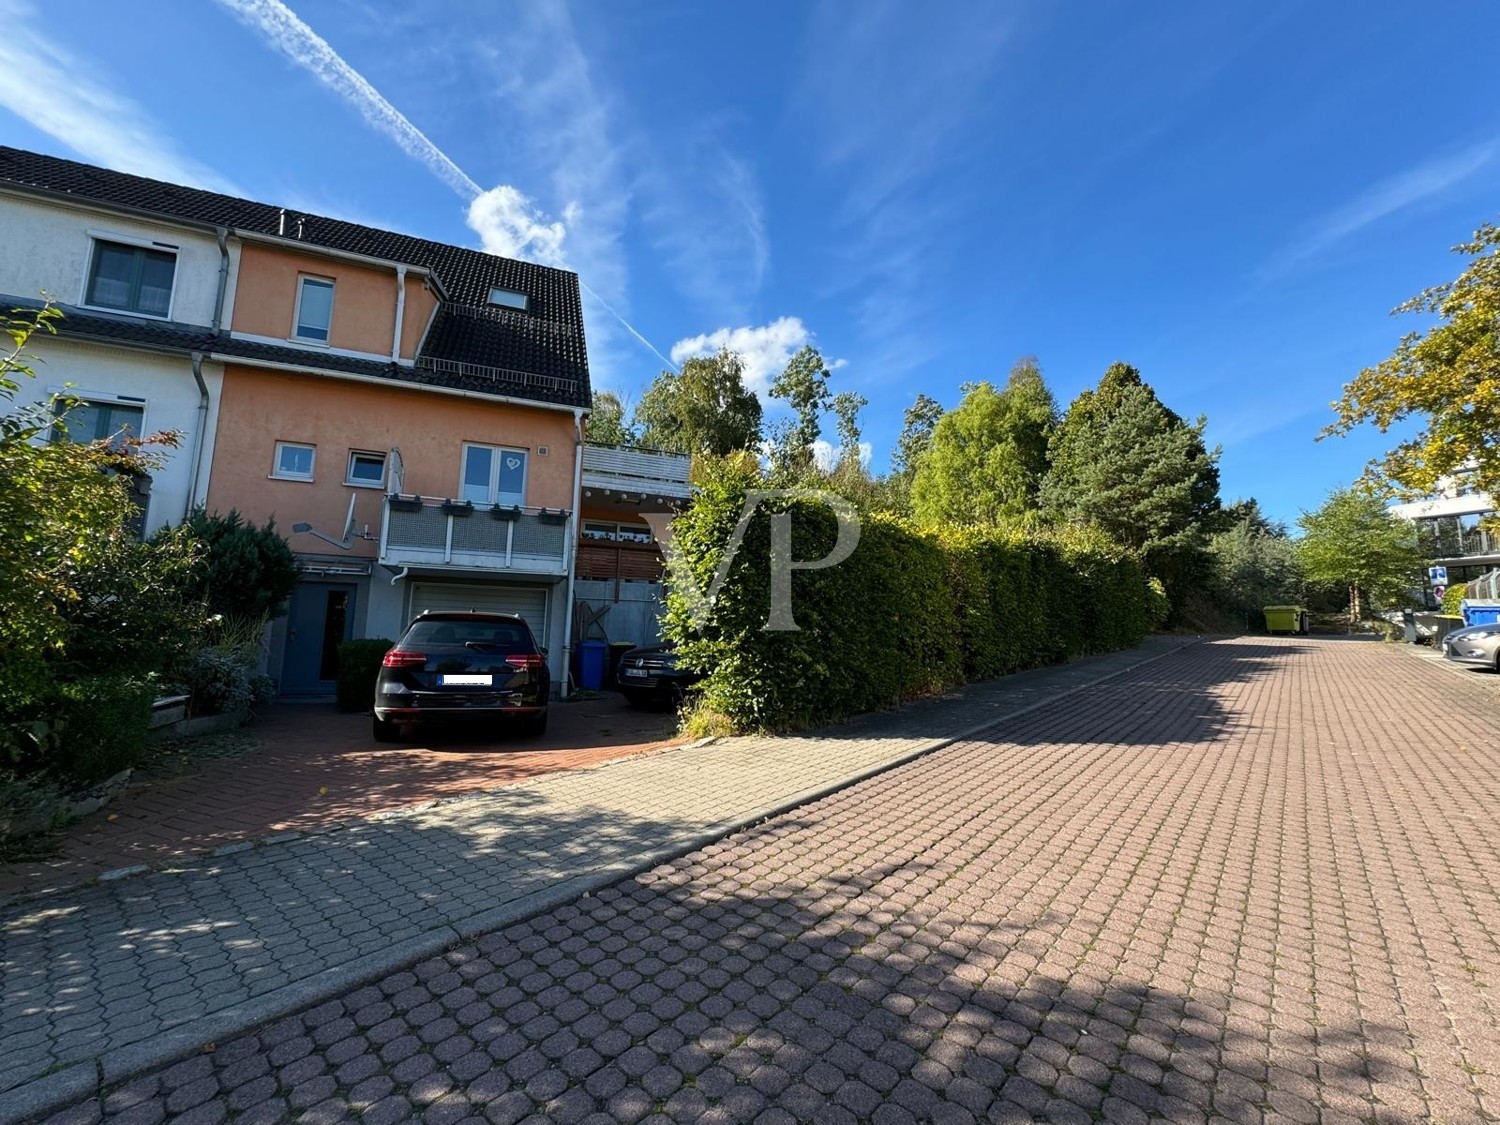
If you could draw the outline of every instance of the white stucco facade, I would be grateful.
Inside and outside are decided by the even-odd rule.
[[[23,383],[16,397],[17,404],[43,401],[59,391],[87,401],[123,403],[143,409],[142,434],[176,431],[179,443],[176,448],[160,447],[155,450],[162,462],[154,471],[146,532],[180,522],[192,503],[202,503],[206,495],[223,378],[223,365],[204,362],[200,369],[209,394],[207,414],[200,411],[201,398],[188,356],[179,356],[36,335],[28,347],[36,377]],[[194,456],[202,460],[194,483]]]
[[[0,193],[0,294],[36,301],[44,296],[66,305],[86,306],[85,287],[96,238],[175,251],[177,258],[168,320],[206,326],[213,322],[222,258],[214,234],[123,217],[62,202],[43,201],[11,192]]]

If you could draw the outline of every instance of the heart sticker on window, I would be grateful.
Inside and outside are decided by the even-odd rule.
[[[514,470],[519,469],[522,463],[520,459],[516,457],[508,457],[506,460],[506,467],[509,469]]]

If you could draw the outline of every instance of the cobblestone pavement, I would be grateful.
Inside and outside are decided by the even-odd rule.
[[[188,858],[177,868],[0,907],[0,1092],[0,1119],[29,1098],[83,1090],[236,1033],[557,902],[701,844],[813,792],[851,780],[1001,716],[1170,651],[1181,642],[1159,640],[1139,650],[1013,676],[934,702],[797,738],[743,739],[675,749],[539,779],[318,834],[217,856]]]
[[[1493,997],[1500,927],[1500,731],[1486,689],[1379,644],[1262,638],[1196,646],[595,893],[456,948],[77,1105],[55,1120],[361,1120],[882,1122],[1003,1120],[1466,1122],[1500,1117],[1500,1036]]]
[[[282,703],[244,732],[260,745],[244,755],[206,763],[182,777],[140,778],[101,812],[63,830],[56,855],[44,860],[0,865],[0,894],[31,893],[81,883],[108,871],[138,864],[160,865],[232,842],[289,831],[306,831],[418,803],[494,787],[557,770],[575,769],[665,745],[673,736],[673,715],[629,709],[620,696],[553,706],[549,734],[538,738],[464,731],[437,732],[421,744],[383,745],[372,742],[368,715],[339,714],[331,704]]]

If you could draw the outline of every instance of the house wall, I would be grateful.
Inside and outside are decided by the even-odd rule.
[[[228,364],[207,502],[219,512],[233,508],[260,521],[272,516],[297,551],[318,551],[324,546],[311,535],[290,533],[291,524],[304,521],[336,539],[342,530],[351,495],[356,496],[356,530],[368,525],[372,535],[379,537],[383,490],[344,484],[350,450],[402,451],[405,492],[447,498],[459,493],[462,445],[467,442],[512,446],[530,451],[526,505],[570,509],[572,502],[574,436],[572,414],[393,386],[389,387]],[[314,482],[271,479],[277,441],[306,443],[317,447]],[[379,552],[376,540],[356,540],[349,556],[372,558]]]
[[[406,295],[400,356],[405,359],[413,359],[424,337],[431,317],[438,304],[437,295],[422,278],[408,274],[405,285]]]
[[[200,325],[211,325],[217,293],[221,256],[214,235],[156,223],[123,218],[109,213],[0,192],[0,293],[34,299],[44,294],[63,304],[81,305],[92,255],[94,235],[166,243],[178,250],[170,316],[171,320]]]
[[[159,446],[153,450],[163,463],[154,470],[146,531],[180,522],[188,506],[194,442],[199,426],[200,397],[189,358],[38,335],[28,344],[37,378],[23,381],[16,398],[17,405],[43,401],[54,393],[65,392],[80,398],[102,400],[141,399],[144,411],[143,434],[175,430],[179,439],[176,447]],[[205,499],[223,378],[222,366],[205,361],[201,370],[211,398],[204,433],[203,466],[194,503]]]
[[[334,281],[334,300],[328,347],[383,356],[390,355],[395,328],[396,271],[361,265],[339,259],[246,242],[242,244],[231,327],[234,332],[288,341],[293,335],[299,276],[310,276]],[[297,341],[298,346],[310,346],[304,341]]]

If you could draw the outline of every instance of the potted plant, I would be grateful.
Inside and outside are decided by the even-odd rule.
[[[424,505],[420,495],[408,496],[397,494],[390,494],[387,498],[387,503],[392,510],[403,512],[419,512]]]
[[[504,521],[517,521],[522,513],[520,506],[503,506],[495,503],[489,510],[493,519]]]
[[[474,504],[469,501],[464,501],[445,499],[440,507],[446,515],[465,517],[472,515],[474,511]]]

